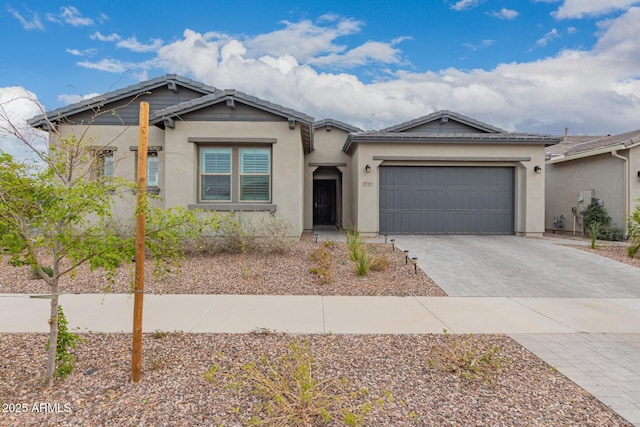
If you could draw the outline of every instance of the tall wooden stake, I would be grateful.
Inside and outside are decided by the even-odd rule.
[[[148,136],[149,106],[148,102],[140,102],[137,180],[138,189],[137,193],[136,226],[135,257],[135,284],[133,326],[132,367],[131,381],[135,383],[140,382],[142,363],[142,329],[143,307],[144,283],[145,241],[146,209],[146,189]]]

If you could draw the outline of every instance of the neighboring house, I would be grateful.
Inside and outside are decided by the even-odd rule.
[[[560,144],[547,148],[546,175],[546,210],[545,227],[550,230],[574,231],[574,216],[576,233],[582,233],[581,213],[590,203],[592,198],[599,199],[611,218],[610,226],[621,229],[626,236],[626,219],[630,212],[634,210],[640,195],[640,130],[617,135],[593,136],[566,136]]]
[[[303,113],[233,90],[221,90],[175,75],[166,75],[35,117],[29,121],[31,126],[46,129],[50,121],[59,127],[61,134],[86,132],[92,139],[90,144],[104,159],[104,172],[134,180],[138,133],[139,101],[150,103],[148,191],[160,194],[164,207],[181,206],[226,212],[241,212],[248,219],[276,213],[291,221],[293,236],[320,225],[353,226],[365,234],[496,234],[541,235],[544,230],[544,147],[560,142],[560,138],[520,133],[511,133],[451,111],[441,111],[379,131],[365,131],[333,119],[318,121]],[[118,208],[118,212],[130,213],[131,209]]]

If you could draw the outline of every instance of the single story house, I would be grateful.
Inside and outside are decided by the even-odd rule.
[[[573,232],[575,224],[576,233],[582,233],[581,213],[590,203],[593,198],[598,199],[611,218],[610,226],[621,229],[626,236],[626,219],[635,208],[640,198],[640,129],[632,132],[616,135],[594,136],[565,136],[561,143],[547,148],[546,173],[546,205],[545,226],[547,230]]]
[[[138,135],[139,101],[150,103],[149,135],[148,188],[162,197],[162,206],[169,207],[179,205],[223,212],[241,212],[246,219],[276,213],[291,221],[293,236],[320,225],[354,226],[364,234],[493,234],[540,235],[544,232],[545,147],[559,142],[560,138],[531,134],[509,132],[451,111],[440,111],[377,131],[365,131],[334,119],[316,120],[308,115],[235,90],[222,90],[176,75],[166,75],[52,111],[29,120],[31,126],[47,130],[52,124],[62,133],[85,133],[91,140],[90,145],[104,158],[104,173],[134,179]]]

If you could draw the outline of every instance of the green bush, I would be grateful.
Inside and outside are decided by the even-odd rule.
[[[69,375],[72,371],[75,358],[73,354],[69,352],[69,349],[75,349],[78,342],[82,342],[85,340],[79,336],[68,331],[68,322],[63,312],[61,304],[59,305],[57,318],[58,328],[58,336],[56,350],[56,362],[55,375],[62,379]],[[48,352],[49,349],[49,342],[48,340],[45,348]]]
[[[623,239],[623,232],[618,228],[609,226],[611,219],[606,209],[602,206],[601,206],[597,198],[592,198],[591,203],[582,211],[583,223],[584,229],[589,232],[589,236],[601,240],[614,241],[618,241]]]
[[[630,242],[630,245],[627,249],[629,257],[634,258],[637,254],[640,249],[640,205],[635,208],[632,214],[628,217],[627,221],[628,227],[628,234]]]

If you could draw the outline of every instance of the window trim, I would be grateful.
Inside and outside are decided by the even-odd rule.
[[[273,195],[273,149],[272,144],[276,141],[265,138],[260,140],[261,142],[257,144],[246,139],[241,139],[245,143],[240,143],[232,138],[223,140],[227,143],[220,143],[217,138],[202,138],[202,140],[211,141],[215,140],[216,143],[206,142],[197,143],[197,155],[198,161],[197,178],[197,203],[189,206],[197,206],[201,208],[204,206],[218,206],[223,210],[238,210],[236,207],[246,205],[250,210],[254,210],[255,206],[263,206],[269,210],[275,209],[272,203]],[[202,198],[202,152],[208,148],[226,148],[231,150],[231,196],[230,200],[207,200]],[[240,170],[240,152],[245,149],[259,149],[268,150],[269,160],[269,174],[242,174]],[[241,178],[243,175],[252,176],[268,176],[268,200],[241,200]],[[189,138],[189,142],[195,142],[196,138]]]
[[[220,203],[231,202],[233,201],[234,185],[233,179],[234,173],[234,155],[232,147],[214,147],[209,146],[205,147],[199,147],[198,159],[199,157],[198,166],[198,201],[201,203]],[[203,176],[229,176],[229,199],[207,199],[203,198]],[[204,167],[203,160],[203,150],[207,149],[229,150],[230,159],[229,160],[230,164],[228,173],[214,172],[203,172]]]
[[[115,164],[115,153],[116,147],[98,146],[89,148],[93,152],[94,160],[90,171],[92,180],[102,180],[100,179],[111,180],[114,176]],[[107,170],[107,163],[104,159],[110,159],[110,174],[105,173]]]
[[[238,192],[237,196],[240,203],[245,202],[270,202],[272,197],[271,196],[272,164],[272,150],[262,147],[258,148],[254,147],[240,147],[238,150]],[[243,151],[248,151],[251,150],[258,150],[267,151],[268,155],[268,173],[248,173],[242,171],[242,163],[243,159],[242,155]],[[253,177],[251,176],[260,177],[267,177],[267,199],[242,199],[243,188],[242,185],[243,177]]]
[[[160,193],[160,162],[159,153],[164,150],[162,146],[153,145],[147,147],[147,193],[157,195]],[[149,162],[150,154],[157,158],[157,166],[158,180],[157,185],[153,186],[149,185]],[[138,174],[138,159],[137,155],[138,151],[138,146],[130,146],[129,151],[135,152],[134,159],[134,181],[137,182]],[[138,191],[135,189],[134,193]]]

